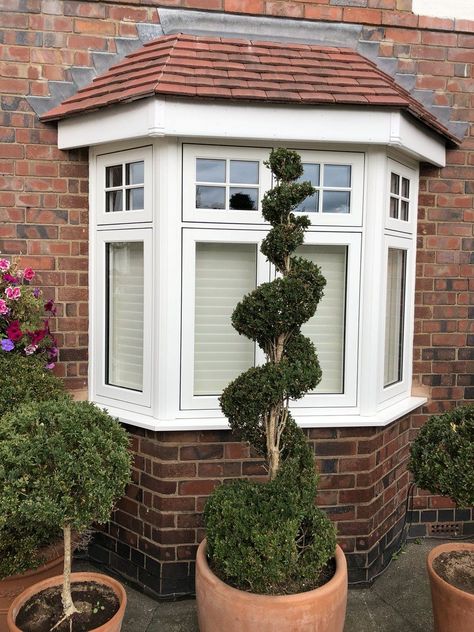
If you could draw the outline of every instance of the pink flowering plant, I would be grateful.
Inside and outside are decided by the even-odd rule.
[[[36,275],[34,270],[30,267],[21,269],[16,262],[11,262],[5,258],[0,258],[0,353],[10,353],[15,352],[24,355],[39,355],[45,358],[46,368],[50,369],[54,367],[58,352],[55,339],[50,331],[49,319],[57,313],[53,301],[44,302],[41,290],[32,284]]]

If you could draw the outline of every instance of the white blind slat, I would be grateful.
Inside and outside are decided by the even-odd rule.
[[[144,316],[144,251],[142,242],[131,242],[127,243],[108,243],[108,267],[109,271],[108,288],[108,322],[109,326],[108,339],[108,383],[120,387],[141,391],[143,387],[143,338]]]

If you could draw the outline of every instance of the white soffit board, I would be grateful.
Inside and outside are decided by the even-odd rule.
[[[58,145],[61,150],[134,139],[167,136],[178,137],[224,139],[228,138],[257,141],[335,143],[347,146],[355,143],[359,144],[392,146],[406,152],[418,160],[426,161],[439,166],[445,166],[445,143],[442,137],[423,128],[396,110],[330,106],[291,106],[275,104],[248,104],[228,102],[199,102],[174,99],[151,98],[113,107],[59,121],[58,126]]]
[[[474,0],[413,0],[413,12],[419,15],[444,18],[452,18],[474,20]]]

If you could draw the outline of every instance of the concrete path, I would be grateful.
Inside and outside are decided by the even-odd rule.
[[[428,581],[425,568],[425,562],[428,551],[442,540],[425,540],[420,544],[410,543],[398,557],[369,589],[350,589],[349,594],[346,622],[344,632],[430,632],[433,626]],[[195,601],[190,599],[176,602],[158,602],[127,586],[128,604],[122,632],[198,632]]]

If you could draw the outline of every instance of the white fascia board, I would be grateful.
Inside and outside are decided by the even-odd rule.
[[[329,143],[348,145],[355,143],[369,145],[393,146],[420,160],[443,166],[445,162],[445,145],[443,139],[421,128],[397,111],[361,107],[285,105],[277,104],[249,104],[221,101],[206,102],[165,98],[150,98],[128,104],[115,106],[59,122],[58,145],[61,150],[147,137],[171,136],[176,137],[220,139],[230,138],[252,141],[261,141]]]

